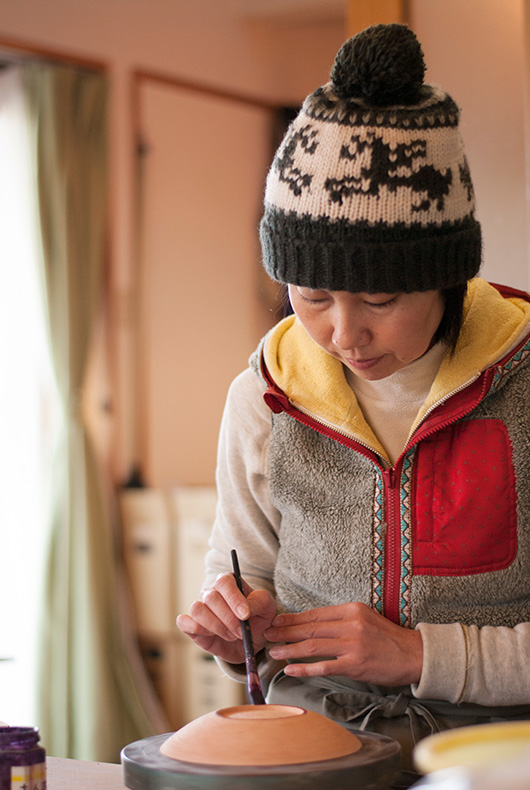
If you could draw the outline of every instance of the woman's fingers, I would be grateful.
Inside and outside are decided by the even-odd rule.
[[[224,636],[225,632],[232,635],[233,638],[240,638],[240,622],[238,617],[234,614],[233,610],[221,593],[213,587],[202,591],[199,601],[195,601],[190,608],[190,614],[204,626],[211,629],[220,636]]]
[[[263,633],[272,642],[283,642],[270,648],[270,654],[275,659],[301,663],[292,663],[284,670],[287,674],[301,677],[313,675],[342,674],[357,680],[388,685],[397,685],[417,682],[421,675],[423,651],[420,632],[396,625],[363,604],[349,603],[300,613],[282,614],[274,619],[273,626]]]
[[[244,620],[250,618],[250,609],[247,600],[247,596],[252,592],[252,588],[243,580],[244,595],[239,589],[236,583],[234,575],[231,572],[219,575],[215,581],[213,589],[218,592],[225,601],[232,612],[235,619],[240,620]]]
[[[270,641],[287,642],[295,642],[303,640],[334,638],[345,635],[345,629],[351,632],[362,628],[363,622],[366,618],[366,610],[371,611],[362,604],[352,603],[309,610],[298,613],[289,613],[281,614],[274,618],[271,628],[267,629],[266,636]]]
[[[231,663],[241,663],[244,659],[244,652],[241,640],[229,640],[221,638],[202,626],[189,615],[184,614],[177,617],[177,625],[181,631],[189,637],[202,649],[218,657]]]
[[[216,634],[211,630],[203,626],[191,616],[187,614],[182,614],[177,617],[176,623],[181,632],[190,637],[195,641],[202,640],[200,641],[208,640],[221,639],[228,642],[236,641],[234,637],[230,634],[220,636]]]
[[[179,615],[176,622],[179,629],[203,649],[225,660],[239,663],[245,659],[241,635],[241,620],[250,618],[255,650],[259,651],[265,644],[263,632],[271,623],[276,613],[276,602],[266,590],[254,590],[244,582],[245,596],[239,591],[232,573],[227,573],[219,576],[211,587],[205,589],[200,593],[200,598],[191,605],[189,613]]]
[[[277,603],[267,590],[261,589],[257,589],[250,593],[247,600],[250,610],[250,620],[253,633],[257,627],[262,635],[264,630],[270,626],[276,614],[277,608]]]
[[[190,608],[190,614],[193,619],[204,628],[209,630],[217,636],[230,640],[241,638],[240,619],[247,619],[250,615],[250,608],[245,597],[239,590],[235,582],[233,575],[229,573],[219,576],[212,587],[203,589],[200,594],[200,599],[194,602]]]

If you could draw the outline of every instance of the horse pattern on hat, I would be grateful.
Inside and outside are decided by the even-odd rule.
[[[389,225],[440,224],[445,221],[454,222],[470,216],[474,210],[474,195],[467,161],[461,141],[450,126],[425,131],[424,135],[390,126],[363,126],[346,131],[343,127],[333,128],[332,124],[313,121],[291,127],[273,162],[267,192],[269,196],[273,193],[275,207],[315,218],[326,216],[330,219],[343,219],[352,224],[364,221]]]

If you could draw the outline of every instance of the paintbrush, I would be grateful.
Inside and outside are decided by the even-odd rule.
[[[252,704],[265,704],[258,672],[251,631],[250,623],[247,618],[246,620],[240,620],[241,630],[245,654],[245,662],[247,677],[247,688],[249,697]],[[236,549],[231,551],[231,557],[234,577],[239,590],[244,594],[242,581]]]

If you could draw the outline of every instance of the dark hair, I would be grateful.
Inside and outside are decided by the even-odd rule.
[[[464,300],[467,292],[467,282],[459,285],[444,289],[441,291],[444,302],[444,312],[440,323],[433,337],[433,344],[438,342],[443,341],[449,346],[451,355],[454,353],[462,325]]]

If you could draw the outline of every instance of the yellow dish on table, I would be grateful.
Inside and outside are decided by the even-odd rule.
[[[477,767],[495,763],[506,762],[521,757],[526,753],[530,754],[530,721],[494,723],[457,728],[432,735],[419,742],[414,751],[414,762],[419,771],[427,773],[455,766]]]

